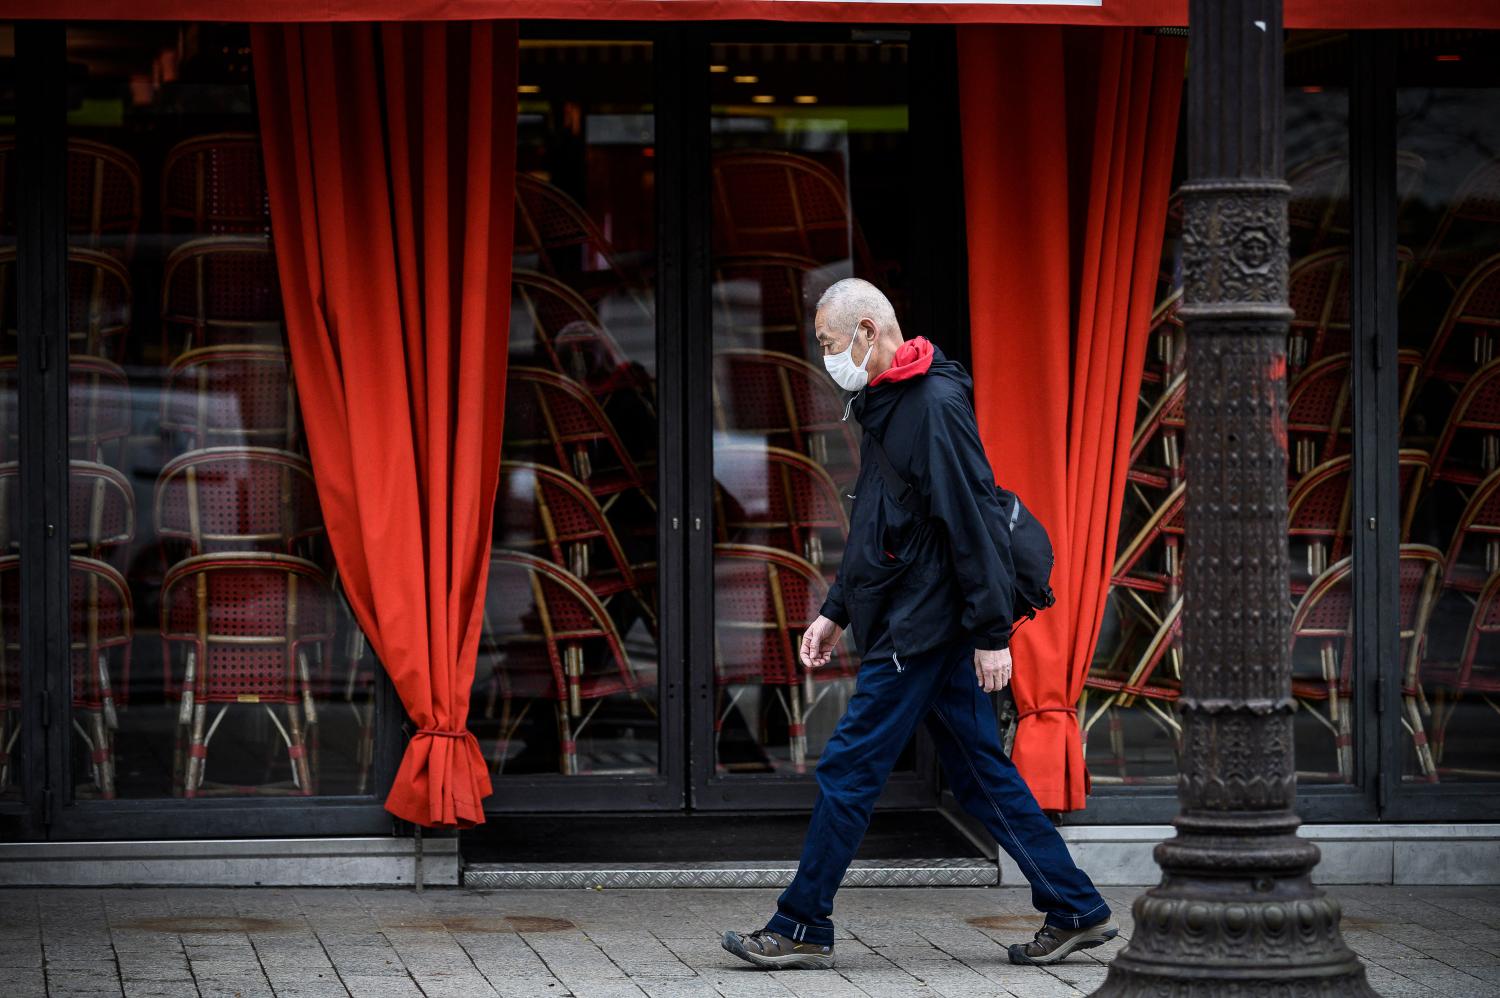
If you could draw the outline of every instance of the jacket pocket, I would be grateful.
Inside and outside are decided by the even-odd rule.
[[[899,654],[911,654],[927,650],[949,639],[953,614],[947,580],[943,576],[941,564],[934,560],[924,560],[911,565],[890,595],[886,617],[890,629],[893,646]]]
[[[844,592],[845,609],[850,623],[849,630],[858,654],[862,658],[870,650],[870,640],[879,600],[881,595],[879,591],[866,588],[846,588]]]

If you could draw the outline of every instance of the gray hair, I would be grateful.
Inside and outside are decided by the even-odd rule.
[[[848,332],[859,319],[868,317],[874,320],[878,333],[900,328],[895,312],[888,298],[873,284],[860,278],[845,278],[834,283],[820,297],[817,303],[817,311],[825,314],[828,327],[841,332]]]

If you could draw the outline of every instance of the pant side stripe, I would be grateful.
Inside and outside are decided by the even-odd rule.
[[[958,749],[977,784],[1019,852],[1025,858],[1043,885],[1059,904],[1064,904],[1063,899],[1047,879],[1034,859],[1022,844],[978,772],[966,747],[944,715],[941,710],[934,710],[935,714],[953,738]]]

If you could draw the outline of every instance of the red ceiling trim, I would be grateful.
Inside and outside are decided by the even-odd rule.
[[[628,20],[746,20],[889,23],[1055,23],[1089,25],[1183,25],[1186,21],[1187,0],[1103,0],[1100,6],[1047,4],[935,2],[877,2],[873,0],[549,0],[259,0],[248,4],[241,0],[8,0],[0,5],[0,19],[281,21],[521,19]],[[1500,2],[1478,0],[1286,0],[1285,24],[1302,28],[1500,28]]]

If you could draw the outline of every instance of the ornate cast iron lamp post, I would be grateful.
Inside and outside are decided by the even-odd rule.
[[[1319,849],[1296,836],[1288,587],[1285,402],[1288,238],[1283,152],[1282,0],[1190,0],[1184,305],[1189,346],[1187,440],[1188,479],[1183,688],[1178,708],[1183,730],[1176,836],[1155,848],[1163,880],[1133,904],[1134,932],[1113,962],[1099,996],[1373,996],[1360,963],[1341,938],[1339,905],[1310,883]]]

